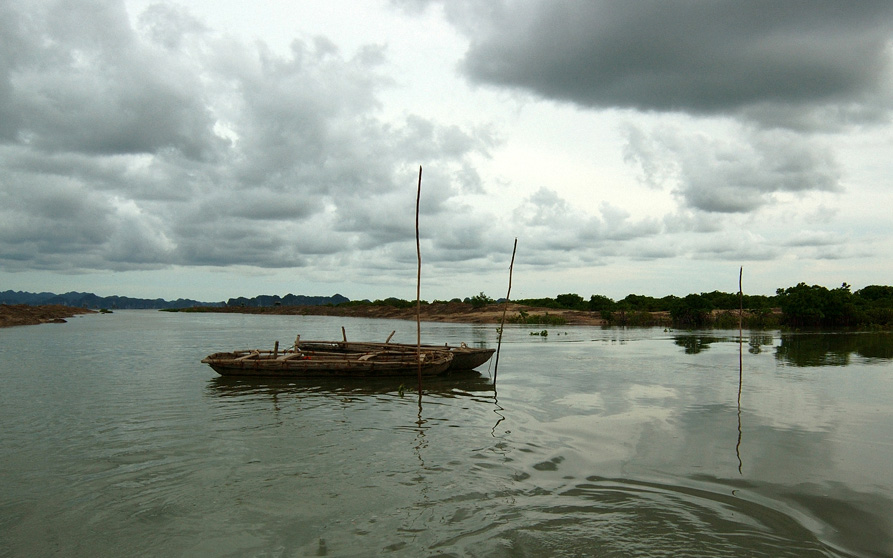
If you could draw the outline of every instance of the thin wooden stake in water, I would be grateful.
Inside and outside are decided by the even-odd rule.
[[[418,376],[418,392],[420,399],[422,394],[422,376],[421,353],[420,328],[420,292],[421,270],[421,258],[419,234],[419,212],[421,188],[422,168],[420,165],[419,173],[417,194],[415,223],[416,229],[416,239],[418,264],[417,275],[417,350]]]
[[[513,266],[517,245],[517,238],[515,238],[514,243],[512,256],[509,271],[509,281],[508,288],[504,305],[504,309],[501,321],[498,338],[498,342],[495,362],[494,367],[494,383],[495,383],[498,370],[498,365],[505,320],[507,309],[509,303],[512,279],[512,274]]]
[[[737,406],[738,428],[738,438],[736,446],[736,454],[738,461],[738,466],[739,474],[742,474],[742,463],[740,449],[742,436],[741,421],[741,399],[743,383],[743,290],[742,286],[743,266],[739,270],[739,381]]]
[[[743,266],[741,266],[739,270],[739,339],[743,338],[742,337],[742,333],[743,329],[742,325],[743,319],[743,291],[742,286]]]
[[[740,407],[741,389],[743,382],[743,290],[742,286],[743,266],[741,266],[739,270],[739,389],[738,396],[739,418],[740,416]]]

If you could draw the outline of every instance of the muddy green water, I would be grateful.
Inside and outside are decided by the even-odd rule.
[[[557,557],[572,556],[893,556],[893,335],[817,335],[746,332],[739,369],[738,331],[689,332],[549,326],[547,337],[529,334],[543,328],[507,327],[495,382],[492,367],[427,383],[420,399],[413,379],[378,383],[223,379],[199,360],[218,350],[288,344],[298,332],[303,338],[338,339],[343,325],[352,340],[382,340],[394,329],[396,341],[415,342],[415,322],[313,317],[171,314],[146,310],[72,318],[68,323],[2,329],[0,337],[0,557],[186,556],[190,557],[393,556]],[[495,326],[423,323],[423,341],[496,345]]]

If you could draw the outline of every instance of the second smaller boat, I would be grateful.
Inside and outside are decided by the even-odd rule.
[[[307,350],[323,350],[353,352],[363,353],[378,350],[408,351],[414,353],[419,346],[412,344],[390,343],[389,340],[382,343],[376,342],[332,341],[302,341],[299,336],[295,342],[295,346]],[[436,351],[452,354],[450,370],[472,370],[486,363],[494,353],[495,349],[480,347],[469,347],[464,343],[457,345],[440,345],[424,344],[420,346],[423,351]]]
[[[396,348],[387,349],[375,348],[366,351],[342,350],[332,347],[322,347],[300,346],[280,352],[277,347],[272,350],[244,350],[211,354],[201,360],[223,376],[323,377],[383,377],[423,375],[428,376],[442,374],[449,369],[453,359],[453,355],[445,351],[425,350],[420,352]]]

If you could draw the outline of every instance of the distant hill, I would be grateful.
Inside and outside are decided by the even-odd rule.
[[[224,306],[224,302],[204,302],[187,299],[180,299],[173,301],[169,301],[162,299],[149,299],[115,296],[101,297],[93,293],[71,292],[60,294],[45,292],[40,293],[20,292],[8,290],[0,293],[0,303],[7,304],[24,304],[33,306],[44,305],[59,305],[84,308],[134,309],[151,309],[184,308],[196,306]]]
[[[276,295],[261,295],[251,298],[240,297],[230,299],[226,302],[205,302],[188,299],[179,299],[172,301],[161,299],[147,299],[117,296],[101,297],[92,293],[73,292],[58,294],[46,292],[34,293],[8,290],[0,293],[0,304],[24,304],[33,306],[44,305],[60,305],[83,308],[134,309],[170,309],[202,307],[247,306],[253,307],[274,306],[308,306],[347,303],[349,299],[339,294],[330,297],[297,295],[289,294],[283,297]]]

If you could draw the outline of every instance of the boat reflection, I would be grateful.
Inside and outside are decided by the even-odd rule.
[[[417,394],[417,379],[413,377],[369,378],[286,378],[264,377],[229,377],[217,376],[208,381],[208,392],[220,396],[241,396],[253,394],[283,394],[322,393],[359,395],[402,394],[409,397]],[[444,397],[458,397],[481,394],[495,395],[495,387],[489,378],[474,370],[457,371],[423,380],[423,394]]]

